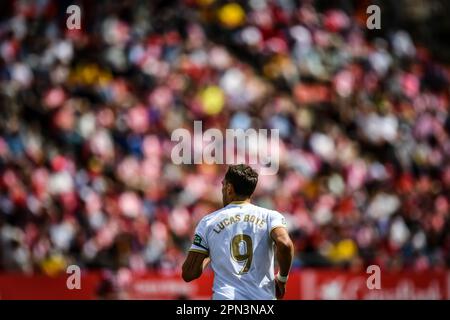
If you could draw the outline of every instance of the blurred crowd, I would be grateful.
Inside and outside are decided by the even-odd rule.
[[[235,2],[216,0],[79,2],[82,12],[82,30],[66,29],[65,1],[13,1],[3,12],[0,29],[0,270],[57,274],[71,264],[93,269],[178,272],[199,218],[221,207],[220,185],[226,165],[175,165],[171,160],[171,132],[179,127],[193,131],[193,120],[203,120],[203,128],[274,128],[281,132],[279,174],[261,177],[252,202],[284,213],[296,248],[295,268],[316,267],[339,267],[357,270],[374,263],[391,270],[407,269],[420,270],[450,267],[450,129],[448,68],[439,63],[404,30],[392,30],[384,36],[371,37],[365,26],[365,10],[351,13],[338,6],[320,12],[314,1],[258,0]]]

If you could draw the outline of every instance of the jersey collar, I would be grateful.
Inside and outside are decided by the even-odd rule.
[[[246,204],[250,204],[250,202],[248,201],[233,201],[228,204],[242,205]]]

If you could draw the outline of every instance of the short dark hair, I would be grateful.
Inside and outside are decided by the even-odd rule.
[[[232,184],[232,185],[237,196],[244,196],[248,197],[252,195],[256,187],[258,180],[258,173],[249,166],[244,164],[240,164],[236,165],[230,165],[226,173],[225,178],[226,181]]]

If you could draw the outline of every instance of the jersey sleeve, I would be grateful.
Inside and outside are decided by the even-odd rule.
[[[207,232],[206,228],[206,224],[204,220],[202,219],[197,226],[195,232],[194,236],[193,241],[189,250],[190,251],[208,254],[209,256],[209,248],[206,236]]]
[[[285,219],[283,215],[276,211],[271,211],[270,215],[269,216],[269,235],[275,228],[282,227],[287,228],[286,220]]]

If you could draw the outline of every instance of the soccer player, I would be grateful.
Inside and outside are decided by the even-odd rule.
[[[280,213],[250,204],[250,198],[256,187],[259,175],[249,166],[241,164],[230,166],[222,183],[223,208],[202,218],[197,227],[191,247],[182,268],[182,276],[186,283],[200,277],[205,267],[210,263],[214,273],[213,300],[263,300],[282,299],[285,293],[285,287],[292,262],[294,249],[293,244],[287,232],[285,219]],[[275,279],[274,272],[274,247],[276,247],[276,256],[279,267],[279,271]]]

